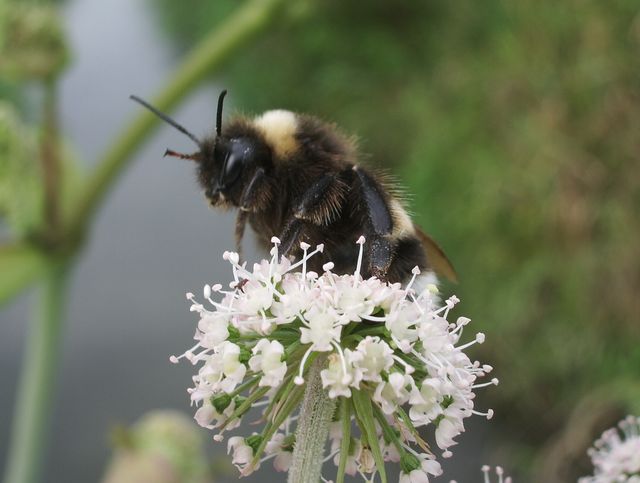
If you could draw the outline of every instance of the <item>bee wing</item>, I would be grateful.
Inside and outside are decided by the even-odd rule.
[[[456,282],[458,281],[456,272],[453,266],[439,245],[418,226],[414,225],[417,234],[424,248],[427,255],[427,259],[432,269],[438,274],[443,276],[452,282]]]

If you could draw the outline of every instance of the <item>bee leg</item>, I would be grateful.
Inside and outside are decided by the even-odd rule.
[[[264,169],[260,167],[255,172],[243,191],[240,202],[240,211],[252,211],[259,206],[265,206],[270,201],[271,195],[271,191],[267,181],[267,177]]]
[[[294,206],[293,216],[286,224],[281,236],[282,250],[285,255],[296,249],[296,244],[303,239],[305,225],[310,225],[323,227],[328,225],[338,217],[343,206],[347,191],[347,185],[340,177],[340,173],[324,174],[306,190]]]
[[[387,238],[374,235],[372,239],[369,243],[368,254],[369,268],[371,275],[386,281],[389,269],[394,258],[394,247],[391,241]]]
[[[298,219],[304,220],[318,226],[325,226],[329,224],[338,217],[343,206],[347,191],[347,186],[345,182],[340,179],[339,174],[326,174],[320,178],[307,190],[303,194],[294,209],[294,216]]]
[[[280,237],[281,243],[280,249],[283,256],[287,257],[293,251],[296,249],[297,242],[300,240],[303,233],[304,221],[293,217],[286,225]]]
[[[360,187],[361,195],[365,202],[365,224],[366,228],[368,268],[371,274],[385,281],[389,268],[395,256],[395,245],[391,237],[393,228],[393,223],[391,211],[383,194],[383,190],[373,178],[365,172],[354,167]]]
[[[248,216],[248,211],[243,210],[239,210],[236,218],[235,233],[235,237],[236,251],[242,259],[242,241],[245,230],[247,220]]]

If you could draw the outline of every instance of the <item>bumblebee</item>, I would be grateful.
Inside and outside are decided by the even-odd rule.
[[[131,98],[192,139],[199,148],[194,154],[181,154],[169,149],[164,154],[196,162],[198,180],[208,201],[215,208],[238,208],[235,235],[239,251],[247,222],[251,225],[260,244],[268,250],[273,235],[281,240],[280,251],[286,256],[299,256],[300,243],[325,244],[324,257],[314,257],[309,268],[319,273],[326,260],[334,262],[334,273],[353,273],[358,255],[356,240],[363,234],[366,239],[362,277],[375,276],[389,282],[402,282],[411,276],[413,268],[417,266],[422,272],[436,272],[455,281],[455,271],[440,247],[411,220],[396,186],[384,177],[360,165],[354,139],[344,135],[334,126],[309,115],[295,113],[285,110],[271,110],[253,118],[237,117],[223,124],[222,119],[225,90],[218,98],[215,134],[201,140],[171,118],[136,96]]]

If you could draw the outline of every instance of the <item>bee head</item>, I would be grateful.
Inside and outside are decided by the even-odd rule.
[[[251,179],[255,170],[269,162],[270,156],[269,149],[257,133],[241,123],[231,126],[223,131],[222,124],[223,101],[227,91],[223,90],[219,97],[217,108],[215,136],[208,137],[202,141],[172,119],[143,100],[135,96],[130,97],[190,138],[198,145],[199,150],[191,154],[183,154],[167,149],[165,155],[196,161],[198,165],[198,179],[204,190],[206,196],[213,206],[239,206],[243,188]]]

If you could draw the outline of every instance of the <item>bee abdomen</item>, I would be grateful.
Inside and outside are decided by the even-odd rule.
[[[387,279],[391,282],[405,282],[408,277],[416,266],[423,272],[428,266],[428,261],[422,244],[418,238],[414,236],[408,236],[394,240],[395,255],[387,273]]]

